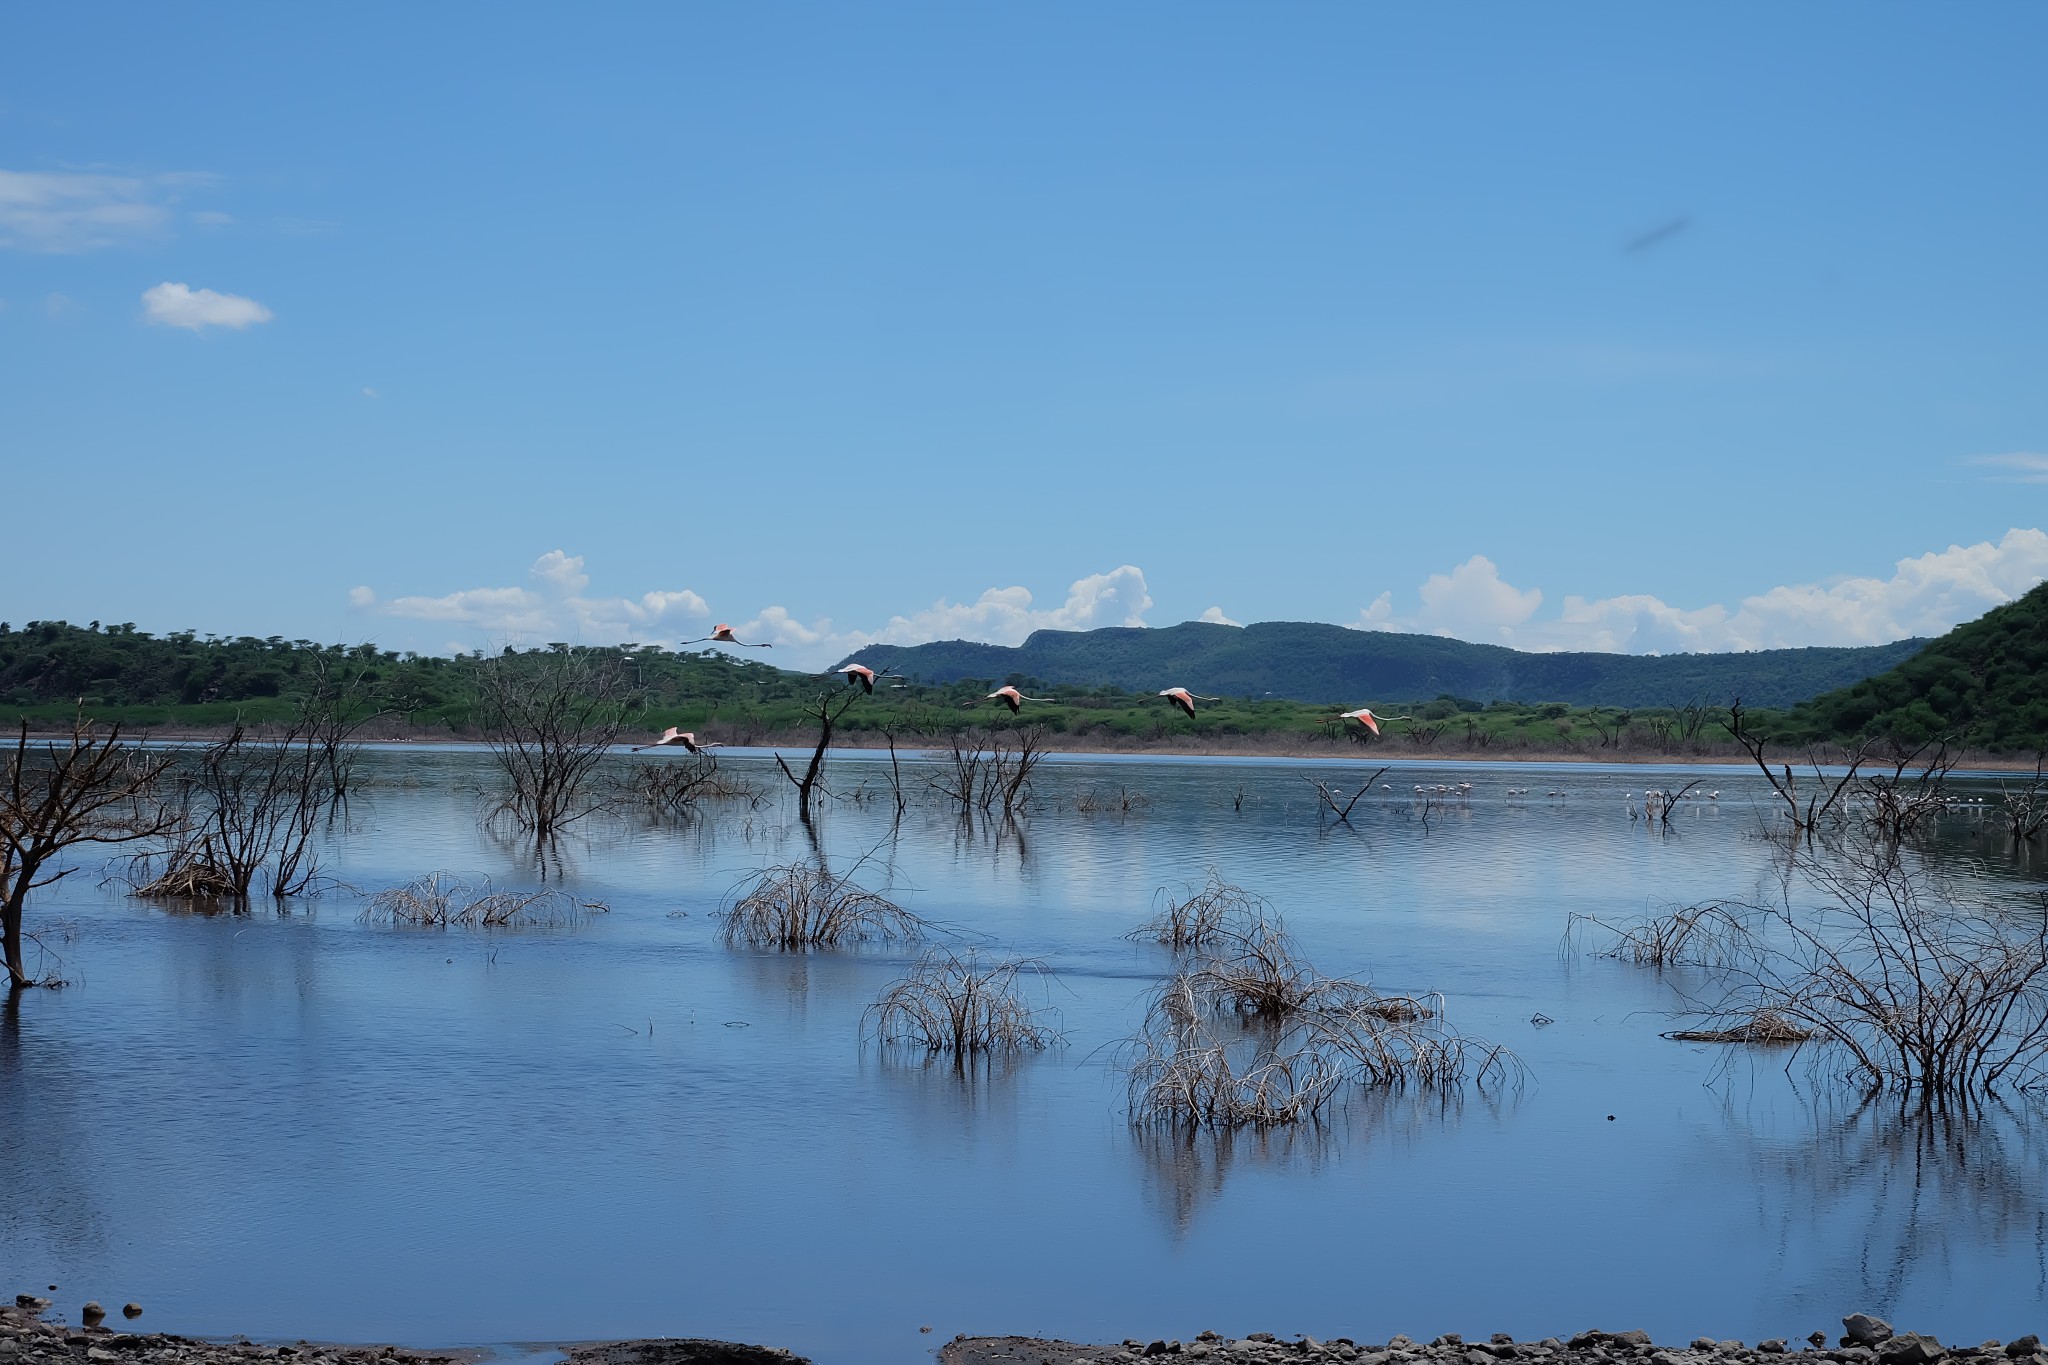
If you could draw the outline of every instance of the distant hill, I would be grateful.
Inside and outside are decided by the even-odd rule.
[[[1961,735],[1973,746],[1996,750],[2038,750],[2048,747],[2048,583],[1933,641],[1896,667],[1812,699],[1793,713],[1789,727],[1809,739],[1879,734],[1916,743],[1943,734]]]
[[[1500,700],[1628,707],[1672,706],[1695,700],[1720,705],[1737,697],[1756,707],[1786,707],[1894,668],[1924,648],[1925,639],[1869,647],[1784,649],[1735,654],[1644,656],[1586,652],[1534,653],[1437,637],[1354,630],[1329,624],[1278,622],[1238,627],[1192,622],[1166,628],[1106,628],[1083,632],[1038,631],[1016,648],[953,640],[908,647],[874,646],[848,657],[925,683],[944,684],[967,678],[1001,680],[1020,675],[1054,684],[1150,691],[1173,684],[1224,697],[1279,697],[1311,702],[1402,703],[1449,695],[1487,702]]]

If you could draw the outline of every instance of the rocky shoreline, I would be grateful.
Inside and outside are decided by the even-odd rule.
[[[163,1333],[145,1333],[107,1328],[98,1304],[85,1305],[84,1325],[73,1327],[46,1317],[51,1299],[20,1293],[11,1305],[0,1305],[0,1365],[250,1365],[251,1361],[295,1365],[474,1365],[487,1353],[470,1351],[429,1352],[393,1346],[342,1345],[301,1342],[288,1344],[201,1340]],[[802,1358],[778,1349],[702,1339],[665,1339],[563,1345],[568,1365],[809,1365]],[[143,1310],[132,1303],[122,1313],[132,1322]]]
[[[1945,1346],[1929,1333],[1895,1332],[1888,1323],[1867,1314],[1853,1314],[1843,1319],[1844,1333],[1832,1346],[1820,1331],[1803,1341],[1767,1340],[1749,1346],[1740,1341],[1697,1338],[1684,1346],[1658,1345],[1646,1331],[1586,1331],[1569,1338],[1519,1343],[1505,1333],[1470,1342],[1454,1332],[1422,1344],[1400,1335],[1383,1344],[1356,1342],[1347,1338],[1282,1340],[1266,1332],[1232,1340],[1207,1331],[1190,1340],[1129,1340],[1108,1346],[1019,1337],[957,1338],[939,1350],[940,1365],[1116,1365],[1162,1357],[1205,1359],[1221,1365],[1496,1365],[1512,1361],[1540,1362],[1544,1365],[1864,1365],[1930,1365],[1939,1360],[1986,1365],[2048,1365],[2048,1355],[2035,1335],[1968,1346]]]
[[[1400,1335],[1383,1344],[1305,1337],[1286,1341],[1266,1332],[1231,1340],[1206,1330],[1193,1338],[1094,1344],[1025,1337],[957,1337],[937,1350],[939,1365],[1124,1365],[1164,1357],[1211,1360],[1217,1365],[1499,1365],[1520,1360],[1545,1365],[1910,1365],[2048,1365],[2048,1354],[2037,1335],[1948,1347],[1928,1333],[1894,1332],[1890,1324],[1867,1314],[1851,1314],[1833,1346],[1820,1331],[1800,1342],[1695,1339],[1685,1346],[1658,1345],[1647,1332],[1588,1330],[1566,1339],[1519,1342],[1503,1333],[1471,1342],[1452,1332],[1422,1344]],[[0,1308],[0,1365],[245,1365],[249,1362],[288,1362],[292,1365],[474,1365],[488,1354],[477,1351],[431,1352],[390,1346],[213,1341],[108,1328],[98,1304],[86,1304],[81,1327],[48,1318],[52,1300],[25,1292]],[[807,1359],[777,1348],[691,1337],[562,1345],[568,1365],[811,1365]],[[143,1310],[131,1303],[122,1312],[132,1322]]]

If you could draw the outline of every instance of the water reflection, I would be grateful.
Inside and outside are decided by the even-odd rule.
[[[0,1027],[0,1261],[30,1280],[145,1300],[166,1330],[450,1342],[688,1332],[779,1340],[832,1363],[907,1359],[925,1322],[949,1332],[1032,1325],[1085,1338],[1212,1325],[1384,1338],[1397,1330],[1508,1330],[1525,1337],[1623,1319],[1675,1337],[1799,1335],[1849,1308],[1895,1309],[1936,1332],[1981,1335],[2047,1300],[2041,1263],[2048,1165],[2027,1112],[1934,1131],[1871,1110],[1817,1110],[1804,1080],[1765,1063],[1727,1074],[1726,1056],[1661,1040],[1673,979],[1558,952],[1570,913],[1625,920],[1651,907],[1781,890],[1777,851],[1742,773],[1717,774],[1722,796],[1648,832],[1623,799],[1658,778],[1636,770],[1403,764],[1339,823],[1321,814],[1304,770],[1355,786],[1377,763],[1046,761],[1028,817],[967,826],[936,802],[830,802],[807,832],[782,798],[672,822],[625,810],[571,826],[537,868],[529,845],[478,825],[487,758],[426,750],[376,754],[322,854],[345,884],[369,893],[439,868],[482,869],[507,888],[547,881],[612,909],[560,932],[425,933],[361,924],[346,890],[280,916],[180,914],[75,876],[36,915],[78,926],[62,952],[82,986],[11,1001]],[[1528,1088],[1497,1103],[1363,1096],[1318,1130],[1190,1136],[1131,1129],[1109,1050],[1132,1031],[1169,959],[1123,937],[1151,913],[1153,894],[1210,870],[1268,897],[1314,964],[1398,992],[1444,991],[1459,1029],[1512,1044],[1530,1068]],[[761,868],[816,855],[984,951],[1043,961],[1065,1049],[959,1071],[863,1041],[862,1014],[916,954],[908,947],[787,955],[727,948],[715,913]],[[2044,884],[2037,852],[1964,815],[1942,823],[1916,853],[2012,893]],[[835,789],[879,791],[888,758],[835,757]],[[1471,793],[1421,816],[1410,787],[1468,783]],[[1142,792],[1130,813],[1082,812],[1082,795]],[[845,1277],[882,1247],[891,1275]],[[1247,1259],[1244,1249],[1285,1237],[1292,1255]],[[1472,1284],[1487,1284],[1489,1321],[1473,1322]],[[720,763],[742,777],[764,760],[729,752]]]

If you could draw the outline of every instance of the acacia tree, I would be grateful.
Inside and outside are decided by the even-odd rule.
[[[25,719],[6,758],[0,789],[0,940],[11,990],[33,985],[22,959],[23,912],[29,893],[63,879],[76,868],[52,865],[67,850],[81,843],[121,844],[160,836],[176,826],[178,815],[152,800],[153,788],[172,760],[169,754],[149,754],[121,741],[118,724],[103,732],[81,714],[75,718],[68,738],[31,743]]]
[[[520,827],[543,841],[605,803],[592,788],[591,774],[605,751],[616,742],[627,720],[626,684],[618,659],[563,649],[555,654],[522,656],[508,655],[486,661],[478,670],[479,718],[484,739],[511,783],[509,791],[493,812],[511,815]]]

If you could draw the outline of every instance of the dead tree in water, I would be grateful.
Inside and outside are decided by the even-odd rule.
[[[819,725],[819,733],[813,752],[801,778],[796,775],[780,755],[776,754],[776,764],[797,790],[800,820],[808,826],[812,818],[814,794],[818,791],[825,759],[838,723],[862,695],[858,690],[850,688],[844,691],[820,693],[804,710],[804,714]]]
[[[1039,726],[1029,726],[1014,732],[1014,746],[1000,734],[991,741],[989,766],[981,803],[985,813],[999,800],[1006,818],[1013,818],[1022,813],[1029,800],[1031,775],[1044,757],[1044,728]]]
[[[542,842],[605,803],[592,787],[591,775],[603,754],[618,739],[626,720],[626,684],[617,659],[560,650],[550,655],[507,655],[485,661],[477,671],[480,725],[486,743],[510,782],[510,790],[491,813],[508,815]]]
[[[25,968],[22,951],[23,910],[30,892],[66,877],[75,867],[51,868],[51,861],[80,843],[120,844],[161,836],[177,819],[153,800],[155,785],[171,761],[171,755],[146,753],[121,741],[119,725],[102,732],[80,713],[67,737],[32,745],[25,720],[0,772],[0,936],[10,988],[17,990],[35,984]]]
[[[928,785],[958,806],[962,822],[970,821],[983,780],[983,771],[988,759],[986,734],[977,730],[963,732],[954,731],[942,737],[948,742],[945,754],[950,760],[950,773],[927,778]]]
[[[253,736],[238,722],[224,738],[197,750],[173,769],[178,786],[177,824],[167,848],[138,857],[136,865],[158,870],[136,893],[150,898],[247,900],[261,876],[271,896],[281,901],[307,892],[317,877],[317,864],[313,844],[320,817],[331,799],[326,754],[315,726],[300,718],[278,732]]]
[[[1384,765],[1365,780],[1356,793],[1340,806],[1337,799],[1341,794],[1341,790],[1312,777],[1304,776],[1316,789],[1320,800],[1340,822],[1349,825],[1351,811],[1362,798],[1370,792],[1377,781],[1389,768]]]
[[[310,744],[318,748],[329,800],[337,804],[346,800],[360,746],[355,737],[362,728],[377,719],[393,713],[393,707],[380,697],[361,667],[350,670],[338,656],[320,652],[312,657],[305,687],[294,699],[298,718]]]
[[[2033,841],[2048,824],[2048,785],[2044,785],[2044,761],[2048,761],[2048,750],[2037,754],[2036,768],[2030,780],[2016,792],[2001,781],[2001,790],[2010,836],[2014,842]]]
[[[1786,809],[1795,834],[1810,835],[1851,789],[1871,745],[1867,740],[1841,750],[1846,771],[1836,779],[1825,773],[1818,753],[1810,750],[1807,757],[1814,786],[1802,802],[1798,782],[1789,763],[1781,764],[1780,772],[1774,772],[1764,754],[1770,738],[1748,729],[1739,699],[1731,704],[1729,720],[1721,723],[1759,768]]]
[[[1866,778],[1858,794],[1866,807],[1867,818],[1874,830],[1895,845],[1904,841],[1929,820],[1938,817],[1948,804],[1945,782],[1956,761],[1947,738],[1939,738],[1909,749],[1897,744],[1891,746],[1892,771]],[[1919,767],[1918,774],[1909,774],[1908,769]]]

